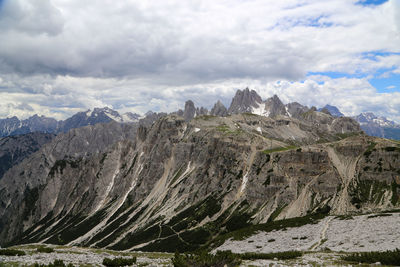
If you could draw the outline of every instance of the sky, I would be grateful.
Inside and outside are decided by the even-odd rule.
[[[193,0],[189,1],[171,0],[156,1],[150,0],[0,0],[0,118],[15,116],[23,118],[36,114],[64,119],[79,111],[107,106],[121,112],[134,112],[142,114],[149,110],[171,112],[184,107],[185,100],[192,99],[196,105],[210,108],[219,99],[228,107],[236,91],[248,87],[255,90],[265,99],[276,93],[284,103],[296,101],[305,105],[321,107],[328,104],[337,106],[344,114],[350,116],[369,111],[400,123],[400,0],[225,0]]]

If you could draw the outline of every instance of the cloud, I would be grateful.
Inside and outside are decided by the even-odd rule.
[[[1,2],[0,17],[0,25],[2,33],[12,31],[30,35],[42,35],[40,34],[55,35],[61,33],[63,26],[63,20],[62,15],[58,9],[53,6],[49,0],[43,0],[33,3],[29,1],[19,0],[4,0]]]
[[[156,1],[113,1],[43,0],[33,4],[27,0],[4,0],[0,12],[0,94],[2,98],[0,116],[16,115],[20,110],[26,115],[36,113],[65,117],[80,109],[107,105],[119,109],[143,113],[150,109],[157,111],[171,111],[182,107],[185,100],[191,98],[201,105],[209,107],[219,98],[228,106],[235,90],[249,86],[263,92],[265,97],[271,92],[278,91],[285,100],[305,101],[307,105],[337,104],[349,114],[365,108],[388,115],[393,108],[382,108],[375,105],[360,103],[360,99],[385,103],[379,99],[392,98],[396,95],[379,94],[368,82],[367,77],[374,77],[384,70],[390,74],[400,70],[400,6],[397,0],[391,0],[379,5],[358,5],[356,1],[340,0],[319,1],[315,0],[267,1],[263,0],[201,1],[180,1],[176,0]],[[323,74],[330,72],[338,72],[359,78],[332,79]],[[30,104],[33,110],[22,109],[21,103]],[[308,73],[321,73],[320,77],[311,77]]]

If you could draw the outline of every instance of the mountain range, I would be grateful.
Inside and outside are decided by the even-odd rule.
[[[121,115],[116,111],[106,107],[104,108],[96,108],[92,111],[88,110],[84,112],[79,112],[71,117],[63,121],[57,121],[56,119],[43,116],[36,115],[24,120],[20,120],[15,116],[10,118],[0,119],[0,137],[18,135],[33,132],[56,133],[69,131],[71,129],[99,123],[106,123],[112,121],[123,123],[127,123],[136,122],[140,119],[140,115],[128,112]]]
[[[97,117],[106,118],[98,113],[89,112],[82,114],[65,128],[61,127],[57,135],[41,136],[41,141],[35,141],[35,151],[28,151],[24,146],[31,146],[32,141],[18,141],[20,149],[11,150],[5,148],[9,141],[1,143],[11,158],[17,154],[16,150],[27,151],[24,155],[11,162],[0,180],[0,246],[35,242],[111,248],[121,250],[164,251],[190,251],[203,247],[216,248],[233,232],[281,220],[305,216],[344,215],[399,208],[400,202],[400,144],[394,141],[365,135],[357,122],[353,118],[332,116],[327,109],[319,111],[314,107],[308,108],[298,103],[283,104],[276,95],[263,101],[254,90],[245,89],[237,92],[228,109],[218,101],[210,112],[203,108],[195,108],[193,101],[186,101],[184,109],[171,114],[149,112],[134,123],[119,123],[112,119],[105,123],[95,123]],[[1,140],[17,140],[19,136]],[[88,124],[82,127],[71,126]]]
[[[0,119],[0,137],[11,136],[33,132],[54,133],[66,132],[71,129],[99,123],[106,123],[111,121],[115,121],[121,123],[134,123],[140,120],[144,123],[152,123],[156,118],[168,115],[165,113],[154,113],[150,111],[143,116],[134,113],[128,112],[121,115],[116,111],[106,107],[104,108],[96,108],[92,111],[79,112],[71,117],[63,121],[58,121],[53,118],[35,115],[25,120],[20,120],[15,116],[10,118]],[[282,116],[299,118],[300,115],[311,109],[296,102],[294,102],[284,105],[276,95],[264,101],[261,98],[254,90],[247,89],[237,91],[229,108],[227,108],[218,100],[210,111],[203,107],[199,108],[194,105],[193,101],[189,100],[185,103],[185,108],[172,113],[184,117],[187,122],[195,117],[203,115],[224,116],[246,112],[273,118],[278,115]],[[400,125],[383,117],[378,117],[370,112],[365,112],[351,118],[359,122],[362,129],[367,134],[373,136],[391,139],[400,140]],[[322,108],[317,109],[317,111],[330,114],[335,117],[344,117],[344,114],[336,107],[328,104]]]

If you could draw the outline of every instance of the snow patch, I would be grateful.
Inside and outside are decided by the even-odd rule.
[[[261,135],[262,133],[262,131],[261,127],[257,127],[256,129]]]
[[[117,122],[121,122],[120,123],[124,120],[119,116],[115,116],[107,112],[104,112],[106,115],[107,116],[111,119]]]
[[[293,117],[292,116],[289,111],[287,106],[285,106],[286,113],[287,113],[289,117]]]
[[[129,116],[126,114],[122,114],[122,121],[126,123],[131,122],[136,122],[139,120],[137,119],[133,119]]]
[[[197,133],[198,132],[202,129],[199,128],[195,128],[194,131],[195,132]]]
[[[265,103],[264,103],[260,102],[262,103],[257,103],[258,105],[258,107],[252,107],[252,113],[255,114],[259,115],[264,116],[265,110]]]

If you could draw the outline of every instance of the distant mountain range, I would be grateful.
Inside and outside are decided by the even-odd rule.
[[[195,107],[194,103],[190,100],[186,101],[184,110],[181,110],[171,113],[184,117],[185,121],[189,121],[198,116],[206,115],[219,116],[225,116],[243,113],[251,113],[267,117],[274,118],[278,116],[291,117],[299,119],[304,119],[304,114],[311,110],[331,115],[334,117],[344,117],[345,115],[336,107],[329,104],[319,109],[307,107],[296,102],[285,104],[275,95],[263,101],[256,91],[247,88],[243,90],[238,90],[232,100],[231,105],[227,108],[218,100],[210,111],[203,107]],[[33,132],[52,133],[56,134],[62,132],[66,132],[71,129],[101,123],[107,123],[113,121],[121,123],[133,123],[141,121],[141,124],[149,125],[159,118],[167,115],[167,113],[155,113],[150,111],[143,116],[128,112],[121,115],[116,111],[109,108],[105,107],[78,113],[63,121],[58,121],[53,118],[35,115],[25,120],[21,120],[16,117],[0,119],[0,137],[19,135]],[[373,136],[400,140],[400,125],[383,117],[378,117],[374,114],[370,112],[365,112],[353,117],[360,125],[363,131],[367,134]]]
[[[71,129],[101,123],[106,123],[113,121],[124,123],[136,122],[140,120],[140,115],[128,112],[121,115],[117,112],[107,107],[103,108],[96,108],[93,110],[88,110],[84,112],[79,112],[71,117],[63,121],[57,121],[56,119],[43,116],[35,115],[25,120],[21,120],[14,116],[14,117],[4,119],[0,119],[0,137],[11,136],[34,132],[53,133],[66,132]]]

